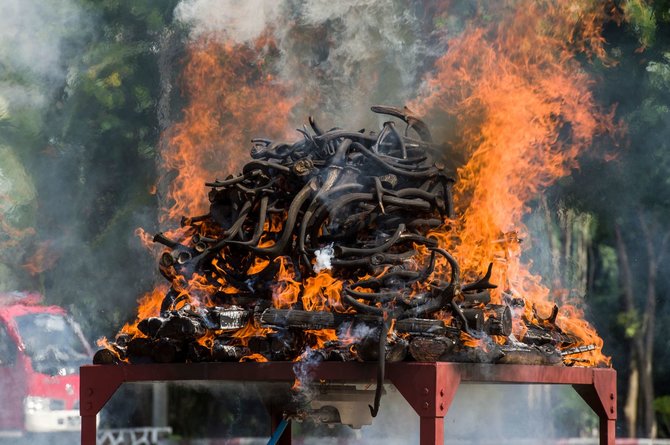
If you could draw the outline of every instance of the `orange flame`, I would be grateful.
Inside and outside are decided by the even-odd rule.
[[[464,346],[471,348],[477,348],[487,350],[487,346],[486,342],[482,339],[474,337],[467,333],[463,331],[460,334],[460,339]]]
[[[333,342],[339,340],[335,329],[319,329],[317,330],[306,330],[303,332],[307,335],[308,345],[313,349],[321,349],[325,347],[327,342]]]
[[[151,251],[156,249],[156,245],[153,241],[153,236],[145,230],[141,228],[137,228],[135,231],[135,235],[139,238],[141,243],[147,250]]]
[[[503,2],[510,11],[492,24],[472,27],[460,37],[451,41],[449,49],[437,62],[436,71],[427,81],[427,93],[412,105],[426,115],[446,112],[455,124],[458,138],[454,148],[467,156],[468,162],[457,171],[458,180],[454,192],[459,218],[449,232],[436,236],[442,245],[456,256],[466,278],[483,272],[491,261],[495,266],[492,281],[500,286],[492,301],[501,303],[501,290],[525,298],[527,315],[534,305],[540,311],[550,311],[549,291],[521,260],[520,239],[527,235],[521,219],[529,210],[529,202],[542,190],[577,167],[577,157],[591,146],[595,137],[613,129],[611,116],[598,108],[589,87],[592,81],[575,60],[575,53],[584,51],[604,58],[603,41],[599,31],[607,13],[602,7],[587,1],[565,2],[527,2]],[[589,338],[600,338],[584,321],[580,326],[589,328],[579,333]],[[601,354],[591,364],[606,361]],[[564,322],[567,331],[572,333],[573,325]]]
[[[176,176],[169,185],[170,208],[163,210],[167,220],[176,221],[180,216],[206,213],[208,205],[202,191],[203,184],[217,176],[221,178],[237,171],[246,157],[250,138],[259,127],[268,133],[263,136],[275,138],[283,136],[286,130],[287,120],[294,101],[287,98],[286,88],[277,81],[268,70],[265,60],[274,49],[273,41],[266,37],[261,37],[253,45],[222,43],[213,36],[206,36],[190,44],[187,49],[188,57],[183,73],[183,88],[189,99],[188,105],[183,111],[183,118],[168,134],[161,152],[165,171],[176,172]]]
[[[119,361],[128,362],[128,359],[125,359],[121,357],[118,350],[114,346],[107,338],[108,337],[102,336],[104,337],[100,337],[96,342],[96,346],[106,349],[112,353]]]
[[[278,261],[280,265],[279,270],[276,275],[276,284],[273,291],[273,304],[275,308],[289,308],[297,302],[298,300],[301,289],[301,283],[295,280],[295,273],[291,265],[287,265],[287,257],[279,257],[274,261]]]
[[[270,333],[275,332],[271,329],[265,328],[260,327],[256,321],[252,319],[247,324],[245,327],[233,333],[232,337],[238,339],[242,346],[248,346],[249,340],[253,337],[263,337]]]
[[[216,331],[212,331],[208,330],[203,336],[197,339],[197,343],[211,350],[214,344],[214,340],[216,339],[217,335]]]
[[[260,272],[266,268],[269,265],[270,261],[266,259],[260,257],[256,257],[254,260],[254,264],[251,265],[247,271],[247,275],[252,275]],[[259,246],[262,247],[264,246]]]
[[[254,361],[255,362],[268,362],[268,359],[264,356],[260,354],[256,353],[241,357],[240,362]]]
[[[610,364],[610,358],[602,355],[603,340],[598,335],[590,324],[584,320],[584,315],[582,310],[570,305],[563,305],[557,317],[556,323],[565,333],[566,331],[580,340],[574,346],[588,346],[593,345],[596,349],[584,353],[580,353],[579,360],[584,363],[599,363]]]
[[[156,317],[160,315],[160,310],[163,299],[167,290],[167,286],[163,285],[160,285],[140,298],[138,303],[137,316],[135,321],[131,323],[126,323],[121,329],[120,334],[128,334],[134,336],[145,337],[137,328],[137,324],[143,319],[151,317]]]
[[[345,310],[340,301],[340,296],[342,288],[342,281],[335,278],[326,271],[321,271],[316,276],[307,278],[305,282],[304,289],[302,297],[302,301],[304,309],[310,311],[321,311],[330,308],[339,311]]]
[[[526,300],[523,317],[535,322],[534,310],[544,314],[552,308],[549,291],[521,259],[521,240],[527,235],[522,220],[537,193],[577,167],[577,157],[592,145],[595,137],[613,129],[612,117],[598,108],[589,89],[591,81],[574,56],[580,52],[606,60],[600,28],[608,13],[600,3],[583,0],[569,2],[506,0],[485,6],[496,19],[474,20],[461,36],[450,41],[448,51],[437,61],[434,72],[426,80],[427,91],[411,106],[422,115],[447,115],[443,121],[458,134],[454,147],[469,161],[457,171],[458,179],[455,190],[458,218],[430,234],[457,258],[466,280],[482,273],[491,261],[496,265],[491,281],[499,285],[492,302],[502,303],[502,291]],[[294,100],[288,99],[287,88],[272,77],[266,63],[275,50],[273,43],[266,35],[249,45],[222,43],[211,35],[190,44],[183,76],[184,90],[190,99],[182,118],[165,136],[161,152],[164,170],[177,173],[170,184],[163,222],[175,222],[180,216],[207,213],[208,204],[201,188],[206,181],[238,171],[246,156],[247,142],[260,127],[270,139],[283,136]],[[340,300],[342,282],[325,271],[299,282],[288,258],[279,257],[273,292],[273,306],[280,309],[302,305],[306,310],[344,310]],[[601,351],[602,341],[580,312],[569,306],[556,319],[562,330],[597,348],[588,354],[588,365],[607,362]],[[212,304],[206,296],[217,292],[232,293],[236,290],[221,280],[216,287],[198,275],[187,281],[180,277],[172,277],[172,286],[193,304]],[[245,346],[253,336],[264,336],[271,332],[252,321],[232,336]],[[176,230],[169,235],[181,242],[194,235],[215,235],[220,228],[201,226]],[[165,289],[159,290],[141,304],[138,319],[157,314]],[[305,331],[310,347],[319,347],[338,338],[334,330]],[[266,233],[281,232],[285,215],[274,215],[266,223]],[[257,260],[246,269],[248,274],[257,273],[271,265],[269,260]],[[486,347],[485,343],[463,333],[461,339],[466,346]],[[433,274],[447,275],[451,270],[440,256]],[[521,339],[527,327],[517,318],[514,322],[514,334]],[[425,261],[429,251],[418,246],[418,261]],[[241,359],[266,361],[265,356],[254,354]],[[136,324],[124,326],[122,332],[136,330]],[[452,315],[444,313],[445,323]],[[275,243],[269,238],[263,245]],[[493,338],[500,344],[505,338]]]
[[[32,276],[34,276],[52,268],[56,263],[59,257],[58,254],[51,249],[51,241],[44,241],[39,244],[35,252],[22,267]]]

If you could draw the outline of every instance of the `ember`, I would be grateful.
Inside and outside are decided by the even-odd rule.
[[[433,142],[428,126],[408,110],[375,105],[371,110],[406,123],[404,131],[397,128],[398,121],[386,121],[379,132],[323,130],[310,118],[310,127],[298,130],[304,137],[291,145],[264,139],[252,139],[251,159],[239,175],[208,183],[210,210],[207,214],[183,218],[178,240],[159,232],[153,240],[169,248],[160,256],[159,269],[171,286],[158,298],[147,299],[135,325],[129,325],[93,359],[96,363],[305,360],[307,355],[323,360],[379,361],[379,381],[384,381],[384,362],[408,360],[568,365],[595,364],[581,356],[601,347],[573,331],[563,331],[557,324],[558,307],[544,319],[528,301],[499,289],[492,300],[491,265],[475,279],[466,282],[456,259],[446,249],[454,216],[453,180],[436,159],[448,150]],[[515,238],[513,234],[501,234],[502,239]]]

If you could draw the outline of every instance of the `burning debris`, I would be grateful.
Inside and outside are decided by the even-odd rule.
[[[580,356],[596,348],[578,334],[561,330],[556,322],[558,307],[544,319],[527,300],[502,290],[490,281],[492,265],[478,278],[466,280],[473,272],[462,273],[457,260],[445,249],[454,216],[453,180],[433,155],[444,152],[444,147],[434,143],[427,125],[406,109],[376,106],[371,110],[397,119],[384,123],[380,132],[350,131],[336,128],[324,132],[311,117],[309,127],[298,130],[304,138],[292,144],[254,138],[250,160],[239,175],[208,183],[210,210],[207,214],[183,218],[181,228],[169,234],[158,233],[153,240],[169,248],[160,256],[159,269],[171,285],[163,296],[159,313],[141,317],[95,355],[95,363],[303,360],[378,361],[382,381],[385,361],[451,361],[566,365],[593,364]],[[399,119],[407,125],[403,132],[397,128]]]

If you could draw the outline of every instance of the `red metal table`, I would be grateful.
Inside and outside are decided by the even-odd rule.
[[[386,379],[394,385],[420,417],[420,445],[442,445],[444,441],[444,418],[461,382],[572,385],[600,419],[600,445],[614,445],[616,413],[616,372],[612,369],[547,366],[471,364],[439,362],[435,363],[401,362],[388,364],[386,370]],[[294,382],[295,376],[292,362],[276,362],[260,363],[233,363],[146,364],[138,365],[87,365],[81,367],[80,412],[82,418],[81,445],[96,445],[96,416],[119,387],[127,382],[166,381],[208,381]],[[375,363],[339,362],[324,362],[315,366],[310,372],[312,379],[337,382],[375,383],[377,368]],[[271,413],[273,431],[281,420],[282,411],[276,410]],[[290,426],[284,433],[279,444],[286,445],[291,443]]]

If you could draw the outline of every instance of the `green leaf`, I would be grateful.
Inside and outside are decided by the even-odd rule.
[[[643,0],[626,0],[623,5],[624,17],[627,22],[631,25],[639,41],[643,48],[649,47],[653,45],[656,37],[656,18],[653,8]]]
[[[641,318],[636,310],[632,310],[625,312],[619,313],[617,317],[617,323],[624,328],[624,334],[626,338],[634,338],[637,334],[641,328],[642,323]]]
[[[146,142],[141,142],[137,149],[139,154],[142,158],[150,159],[154,157],[156,153],[155,147],[152,145]]]
[[[657,397],[653,403],[654,410],[659,413],[665,415],[670,416],[670,394],[665,396]]]
[[[134,87],[133,92],[135,98],[136,104],[135,111],[140,112],[146,110],[154,105],[154,100],[149,89],[142,85],[138,85]]]
[[[666,52],[663,56],[665,62],[658,62],[652,61],[647,65],[646,70],[649,73],[651,85],[660,90],[666,90],[670,89],[670,52]]]

